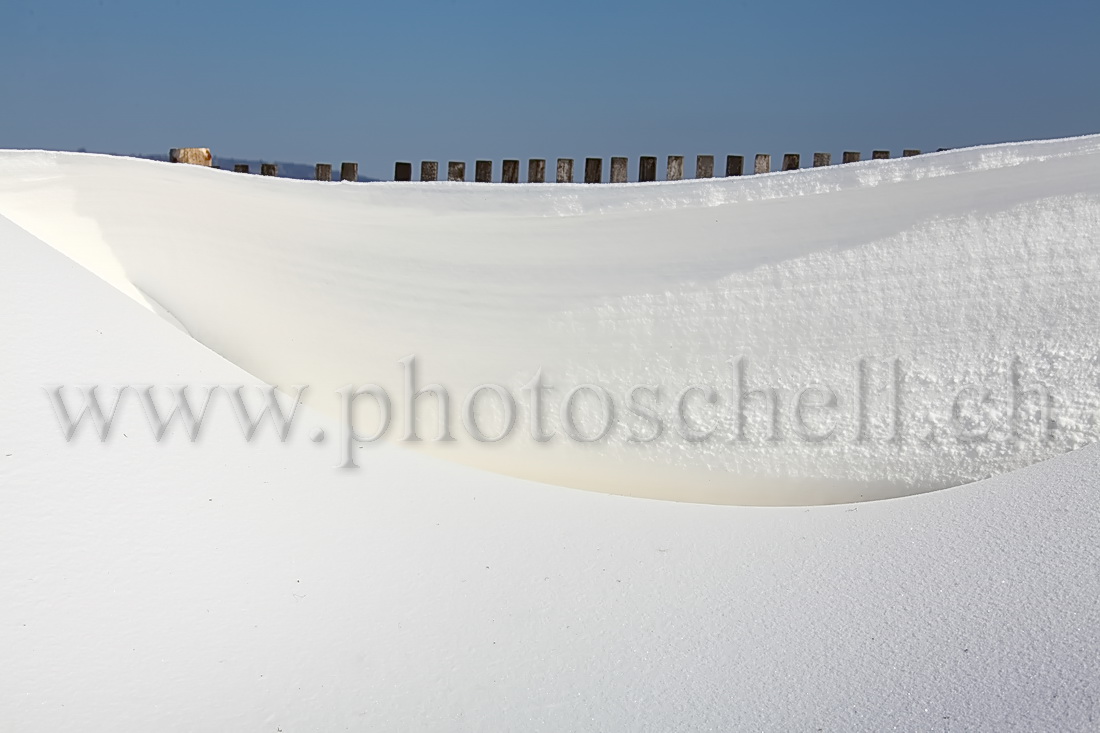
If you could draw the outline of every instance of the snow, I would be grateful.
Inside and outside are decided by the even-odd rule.
[[[1097,137],[989,148],[734,181],[602,187],[308,184],[96,156],[6,152],[0,155],[1,391],[6,415],[0,423],[0,649],[0,724],[12,730],[1081,730],[1097,728],[1100,450],[1089,443],[1091,327],[1096,321]],[[625,455],[623,442],[586,448],[557,439],[529,465],[520,440],[459,456],[489,472],[380,443],[357,450],[360,471],[335,471],[333,445],[307,439],[314,425],[335,436],[333,383],[377,381],[400,393],[398,358],[416,352],[427,380],[463,386],[543,366],[559,385],[577,384],[595,374],[616,393],[631,379],[688,377],[737,344],[779,388],[816,375],[800,355],[812,351],[827,376],[854,355],[905,356],[934,389],[965,379],[1002,376],[1003,356],[1018,355],[1060,395],[1082,399],[1074,414],[1062,405],[1058,440],[993,450],[912,444],[818,451],[790,440],[769,451],[706,454],[719,492],[696,490],[689,444]],[[285,445],[268,429],[248,444],[221,403],[194,445],[178,432],[155,444],[138,409],[123,410],[105,444],[88,431],[66,444],[42,388],[54,384],[256,384],[310,383],[313,397]],[[630,498],[517,479],[507,473],[622,493],[765,503],[838,501],[871,482],[874,495],[914,493],[1013,468],[1012,472],[960,487],[860,504],[776,507],[720,506]],[[782,498],[754,495],[748,476],[784,481]],[[626,357],[672,340],[674,356],[644,364]],[[722,307],[736,292],[744,310]],[[156,315],[170,311],[186,332]]]
[[[1099,431],[1098,360],[1080,325],[1100,321],[1097,279],[1100,272],[1100,137],[946,151],[921,157],[732,179],[629,185],[323,184],[105,156],[13,151],[0,155],[0,213],[149,307],[172,316],[196,339],[271,385],[308,384],[307,404],[335,417],[338,387],[377,382],[400,404],[402,358],[415,354],[420,383],[440,383],[450,390],[456,442],[420,444],[421,450],[521,478],[615,493],[717,503],[799,505],[891,497],[952,486],[1006,472],[1091,443]],[[478,384],[501,383],[520,401],[520,427],[527,424],[520,390],[540,369],[550,385],[548,428],[559,436],[548,444],[536,443],[521,428],[502,444],[481,444],[462,433],[457,414],[465,396]],[[621,423],[605,441],[580,446],[562,435],[556,409],[570,389],[589,382],[608,389]],[[794,399],[803,388],[828,384],[838,402],[809,432],[835,431],[829,441],[807,441],[792,426]],[[765,440],[769,418],[761,397],[746,401],[746,439],[737,441],[733,360],[743,356],[746,388],[778,390],[780,441]],[[627,397],[635,385],[659,386],[665,433],[643,446],[629,440],[631,429],[646,435],[646,423],[630,412]],[[716,389],[716,406],[694,395],[691,422],[718,426],[712,439],[693,444],[674,430],[676,395],[693,384]],[[1043,385],[1055,403],[1057,430],[1043,441],[1036,394],[1012,404],[1012,364],[1022,393]],[[903,406],[893,409],[891,359],[899,364]],[[578,422],[595,434],[595,406],[581,399]],[[986,442],[959,442],[955,435],[995,426]],[[955,398],[961,395],[960,414],[977,413],[972,422],[955,426]],[[422,406],[420,423],[432,424],[431,405]],[[989,405],[978,406],[979,390],[990,390]],[[397,414],[389,439],[402,435]],[[856,375],[865,361],[865,388]]]

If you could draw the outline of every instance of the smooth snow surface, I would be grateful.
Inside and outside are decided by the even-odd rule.
[[[1100,721],[1100,511],[1100,450],[1093,446],[1006,476],[942,492],[858,505],[799,508],[726,507],[639,500],[524,482],[379,446],[362,449],[360,472],[334,472],[329,447],[310,443],[304,433],[323,419],[310,411],[285,445],[266,432],[247,445],[222,407],[195,446],[180,434],[155,444],[139,411],[125,411],[105,445],[88,431],[65,444],[41,386],[56,383],[251,383],[255,380],[0,217],[1,396],[6,410],[0,424],[0,730],[25,731],[538,731],[1094,731]]]
[[[719,503],[799,505],[891,497],[951,486],[1015,469],[1093,442],[1098,431],[1100,369],[1092,335],[1100,317],[1100,137],[957,150],[913,158],[733,179],[626,185],[322,184],[104,156],[32,152],[0,153],[0,214],[84,265],[243,369],[280,388],[309,384],[308,405],[337,414],[336,388],[374,382],[388,389],[397,410],[389,437],[402,435],[402,357],[416,355],[418,384],[440,383],[450,390],[454,442],[418,444],[438,455],[514,476],[613,493]],[[502,443],[478,444],[456,416],[467,393],[485,382],[505,385],[520,403],[518,428]],[[558,406],[572,387],[597,383],[611,393],[620,425],[600,443],[577,444],[563,435]],[[558,435],[546,444],[531,440],[522,388],[540,370],[551,391],[543,421]],[[627,439],[653,433],[627,400],[634,385],[656,386],[665,432],[650,444]],[[690,385],[714,386],[716,405],[698,391],[687,395],[688,427],[717,428],[708,440],[692,443],[677,432],[676,399]],[[738,362],[746,390],[776,390],[774,419],[762,393],[745,399],[743,438],[737,437]],[[581,433],[597,434],[600,414],[590,392],[575,403]],[[423,398],[418,433],[430,439],[436,430],[431,398]],[[1040,386],[1054,402],[1050,438],[1044,436]],[[481,402],[487,434],[500,422],[492,395]],[[802,389],[810,389],[800,425],[793,424]]]

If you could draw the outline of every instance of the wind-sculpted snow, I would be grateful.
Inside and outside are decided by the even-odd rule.
[[[529,479],[614,493],[714,503],[809,504],[891,497],[949,487],[1022,467],[1093,442],[1099,430],[1100,376],[1094,335],[1100,319],[1100,137],[949,151],[920,157],[732,179],[627,185],[329,184],[257,177],[192,167],[89,155],[30,152],[0,153],[0,213],[182,327],[195,338],[270,384],[307,384],[310,405],[337,416],[339,387],[376,382],[390,394],[394,415],[387,437],[450,459]],[[461,416],[464,398],[482,384],[502,384],[518,404],[515,426],[501,442],[477,442]],[[414,355],[417,386],[439,383],[449,390],[453,441],[437,442],[433,397],[419,398],[419,443],[404,442],[404,367]],[[483,392],[475,404],[479,429],[490,435],[503,426],[497,397]],[[560,410],[565,397],[584,384],[607,391],[603,406],[586,387],[571,404],[575,434]],[[540,425],[531,425],[531,383],[538,374],[544,386]],[[374,431],[373,415],[365,403],[355,416],[362,435]],[[613,427],[599,441],[578,441],[598,435],[613,404]]]
[[[177,428],[156,443],[140,410],[122,409],[106,442],[85,428],[67,443],[41,387],[53,383],[252,383],[256,381],[0,216],[0,246],[9,259],[0,271],[0,396],[6,409],[0,424],[0,650],[0,728],[21,731],[366,730],[467,731],[889,731],[1091,731],[1096,728],[1100,614],[1100,445],[959,489],[855,506],[757,508],[657,502],[560,489],[430,459],[382,445],[362,449],[360,472],[334,471],[328,444],[280,443],[269,428],[248,445],[218,405],[195,445]],[[303,408],[304,426],[334,424]]]

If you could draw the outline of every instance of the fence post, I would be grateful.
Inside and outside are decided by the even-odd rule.
[[[657,160],[656,156],[641,156],[639,160],[638,182],[651,182],[656,180]]]
[[[744,163],[744,157],[739,155],[728,155],[726,162],[726,176],[739,176],[743,175]]]
[[[176,163],[183,163],[211,167],[213,163],[213,157],[209,148],[171,148],[169,151],[169,162]]]
[[[584,183],[602,183],[602,158],[586,158],[585,165],[585,172]]]
[[[831,153],[814,153],[813,158],[813,167],[818,167],[829,166],[831,163]]]
[[[557,158],[556,175],[556,181],[559,183],[572,183],[574,179],[574,160],[571,159]]]
[[[332,165],[327,163],[317,163],[315,166],[315,180],[320,181],[331,181]]]
[[[465,162],[455,161],[448,162],[448,181],[454,181],[461,182],[465,180]]]
[[[358,164],[354,162],[341,162],[341,181],[345,181],[358,182]]]
[[[782,162],[782,170],[784,171],[797,170],[800,165],[800,158],[799,154],[784,154]]]
[[[890,151],[886,150],[874,150],[872,153],[872,160],[886,159],[890,159]]]
[[[714,177],[714,155],[697,155],[696,172],[695,177],[698,179]]]
[[[771,160],[770,154],[758,154],[755,156],[754,169],[754,173],[757,174],[766,173],[770,172]]]
[[[420,168],[420,181],[437,181],[438,177],[438,161],[422,161]]]
[[[529,159],[527,181],[530,183],[545,183],[545,178],[546,163],[545,159]]]
[[[277,164],[271,163],[261,163],[261,175],[266,176],[278,176],[278,168]]]
[[[628,181],[628,159],[625,157],[612,157],[610,171],[610,183],[624,183]]]
[[[411,181],[412,177],[412,164],[409,162],[396,162],[394,170],[394,181]]]
[[[918,149],[903,149],[903,157],[911,157],[915,156],[920,155],[921,151]]]
[[[250,173],[250,168],[249,164],[234,164],[234,171],[240,173]]]
[[[492,182],[492,161],[480,160],[475,161],[475,182],[488,183]]]
[[[844,151],[842,158],[842,162],[846,164],[851,163],[860,162],[861,158],[861,153],[857,151]]]
[[[502,162],[502,183],[519,183],[519,160],[511,159],[507,159]]]
[[[682,180],[683,176],[683,156],[677,156],[671,155],[667,157],[666,172],[666,180],[671,181],[678,180]]]

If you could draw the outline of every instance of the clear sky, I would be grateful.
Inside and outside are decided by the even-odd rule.
[[[289,1],[1,0],[0,5],[0,146],[155,153],[176,146],[207,146],[226,156],[303,162],[358,160],[363,174],[390,177],[394,160],[665,155],[798,152],[945,147],[1100,132],[1100,0],[868,2],[783,1],[753,2],[514,0]]]

